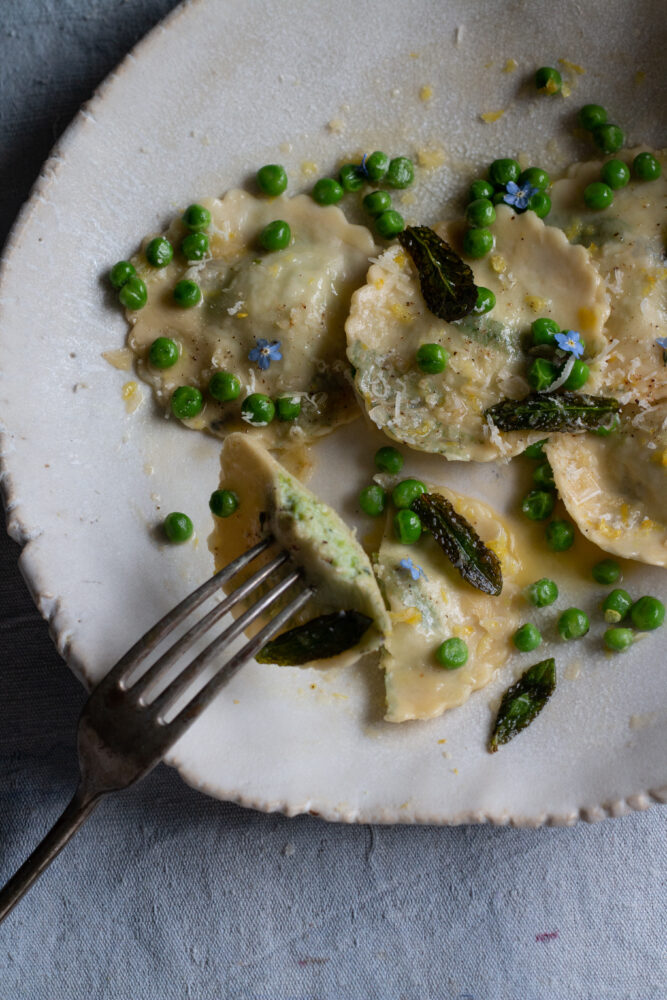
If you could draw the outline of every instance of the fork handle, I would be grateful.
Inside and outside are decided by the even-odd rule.
[[[0,924],[55,858],[84,822],[101,799],[103,794],[88,792],[81,784],[65,810],[47,834],[23,864],[0,891]]]

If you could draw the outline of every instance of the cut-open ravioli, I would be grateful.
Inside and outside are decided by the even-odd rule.
[[[302,411],[296,421],[276,421],[256,430],[269,446],[284,448],[313,439],[358,416],[358,406],[349,380],[344,327],[352,293],[362,282],[375,244],[364,226],[351,225],[337,206],[321,207],[305,194],[291,198],[259,199],[235,189],[222,198],[203,202],[211,213],[210,252],[204,261],[187,263],[178,249],[187,231],[179,219],[165,233],[176,249],[172,263],[161,269],[149,267],[142,253],[133,261],[148,290],[148,304],[140,311],[127,313],[132,326],[127,342],[136,355],[139,374],[151,385],[159,402],[168,409],[172,391],[183,384],[197,387],[204,395],[204,407],[196,417],[183,421],[190,427],[222,436],[243,428],[241,406],[244,396],[257,392],[270,396],[287,395],[300,398]],[[292,241],[287,249],[266,253],[257,241],[264,226],[279,218],[291,227]],[[206,392],[211,376],[218,371],[228,371],[240,378],[241,392],[236,400],[220,403]],[[148,359],[149,346],[158,337],[172,338],[179,347],[179,361],[164,370],[154,367]],[[173,285],[184,278],[195,281],[202,290],[202,301],[193,308],[181,309],[173,302]],[[280,344],[260,363],[248,357],[259,344]]]
[[[460,495],[446,488],[433,486],[429,490],[443,495],[469,521],[486,544],[500,559],[503,572],[503,590],[498,596],[488,596],[464,581],[431,535],[423,534],[417,544],[407,547],[396,540],[390,515],[377,558],[376,572],[391,611],[392,631],[386,638],[381,660],[385,675],[387,706],[386,720],[392,722],[432,718],[466,701],[471,693],[487,684],[511,652],[511,636],[519,625],[521,600],[518,576],[521,569],[513,537],[496,512],[483,502]],[[455,670],[448,670],[438,665],[435,654],[439,645],[452,635],[464,639],[470,654],[465,665]]]
[[[236,433],[226,438],[222,451],[222,472],[220,488],[231,490],[238,496],[238,510],[229,517],[218,520],[209,541],[215,557],[216,568],[220,568],[270,533],[277,540],[274,549],[253,563],[246,577],[280,550],[288,550],[293,564],[303,568],[305,579],[316,587],[314,596],[294,618],[289,625],[301,624],[323,614],[352,610],[367,616],[373,622],[359,644],[353,649],[322,661],[311,661],[309,665],[339,665],[352,661],[365,652],[378,648],[385,634],[391,630],[391,622],[368,558],[352,533],[335,511],[322,502],[270,455],[254,436]],[[233,580],[234,587],[244,576],[240,575]]]
[[[355,385],[373,423],[395,439],[423,451],[441,453],[450,459],[487,461],[516,454],[539,435],[517,432],[500,435],[484,417],[484,411],[504,397],[521,398],[530,390],[525,378],[527,363],[521,341],[536,316],[553,316],[562,327],[580,331],[592,356],[606,344],[601,332],[609,309],[603,283],[584,248],[571,246],[561,231],[547,226],[531,211],[520,215],[500,204],[494,226],[495,248],[488,256],[471,264],[476,284],[493,290],[497,302],[492,312],[449,323],[437,318],[425,306],[414,265],[401,247],[391,247],[370,267],[366,284],[354,294],[346,328],[349,358],[355,370]],[[415,354],[423,343],[438,343],[449,353],[448,367],[439,375],[426,374],[416,366]],[[443,238],[458,246],[455,228],[435,227]]]

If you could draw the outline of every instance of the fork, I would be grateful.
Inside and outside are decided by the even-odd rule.
[[[107,794],[126,788],[151,771],[224,686],[313,594],[313,587],[306,585],[252,638],[225,663],[215,664],[213,676],[197,690],[195,684],[206,667],[214,661],[223,647],[238,636],[296,582],[302,579],[300,570],[293,568],[160,688],[172,668],[197,641],[202,638],[223,615],[258,588],[290,559],[284,550],[260,568],[195,623],[148,667],[144,664],[165,638],[221,587],[276,541],[271,535],[243,553],[194,591],[139,639],[92,691],[79,718],[77,739],[80,776],[74,796],[50,831],[0,892],[0,923],[11,911]]]

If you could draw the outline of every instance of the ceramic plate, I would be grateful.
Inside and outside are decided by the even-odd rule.
[[[131,376],[110,366],[101,353],[122,347],[127,329],[103,278],[112,262],[133,252],[143,234],[159,229],[186,203],[246,182],[263,162],[285,162],[295,190],[309,187],[309,170],[329,174],[341,158],[376,148],[445,160],[441,169],[419,173],[421,221],[437,218],[446,199],[464,189],[458,165],[527,151],[547,164],[589,155],[585,142],[572,138],[576,106],[591,100],[608,105],[634,141],[663,142],[655,115],[661,104],[662,56],[658,4],[613,2],[581,5],[490,2],[334,3],[201,0],[181,7],[142,42],[85,106],[48,161],[7,245],[1,285],[0,350],[1,477],[10,534],[22,544],[21,567],[62,655],[82,679],[93,684],[146,628],[211,572],[207,499],[218,481],[219,444],[160,417],[148,396],[129,413],[121,389]],[[305,811],[344,821],[568,823],[622,812],[667,798],[667,698],[657,633],[621,657],[604,656],[597,642],[558,652],[559,691],[535,725],[492,758],[483,745],[499,693],[517,673],[516,661],[461,708],[435,721],[394,726],[382,722],[382,683],[374,662],[336,673],[249,665],[174,749],[170,759],[186,780],[209,794],[266,810]],[[360,421],[327,440],[318,453],[312,485],[349,516],[377,440]],[[422,457],[408,468],[505,507],[516,501],[515,467],[431,464]],[[169,549],[152,530],[168,510],[188,510],[199,532],[195,543]],[[529,81],[536,66],[559,60],[573,89],[570,99],[537,99]],[[656,592],[661,572],[637,567],[626,583],[632,592]],[[489,125],[479,115],[501,110],[503,116]]]

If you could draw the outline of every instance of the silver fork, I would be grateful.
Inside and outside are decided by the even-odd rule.
[[[164,687],[158,688],[170,669],[228,610],[248,596],[290,559],[288,553],[282,552],[259,569],[195,623],[146,670],[145,661],[177,626],[186,621],[192,612],[275,541],[270,536],[241,555],[198,588],[150,629],[119,661],[91,693],[81,712],[78,728],[79,782],[72,800],[46,836],[0,892],[0,923],[67,843],[104,796],[127,787],[152,770],[222,688],[311,596],[314,589],[306,584],[278,614],[224,664],[218,665],[212,678],[197,690],[193,690],[196,680],[226,646],[302,577],[300,571],[294,568],[183,667]],[[171,719],[170,712],[185,698],[185,703]]]

